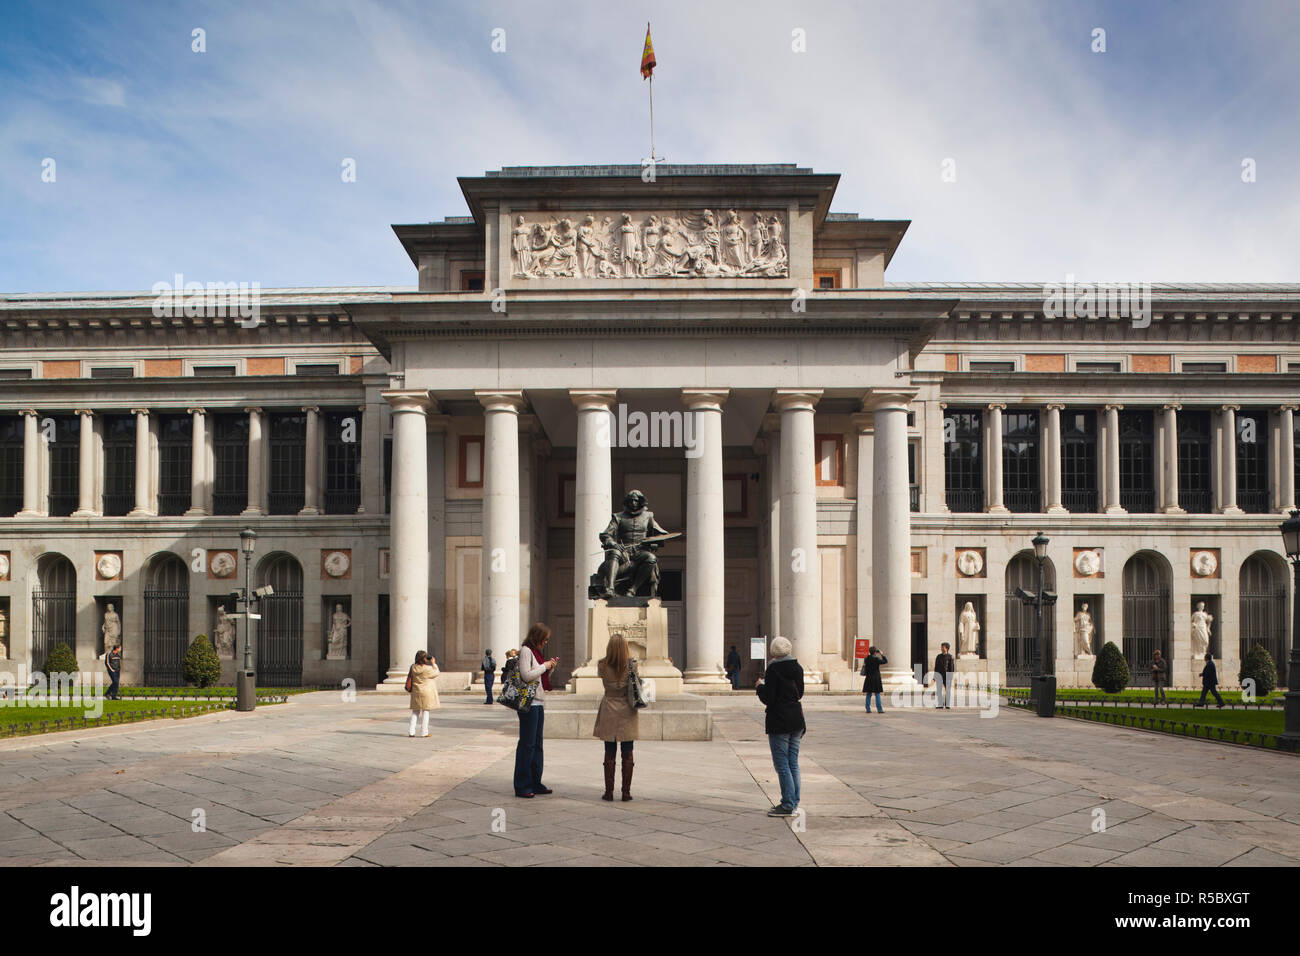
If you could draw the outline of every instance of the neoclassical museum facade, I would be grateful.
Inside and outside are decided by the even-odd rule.
[[[1059,601],[1044,614],[1050,665],[1064,686],[1089,684],[1092,651],[1111,640],[1123,649],[1140,684],[1155,647],[1172,659],[1174,684],[1191,685],[1204,641],[1231,685],[1243,650],[1258,642],[1285,661],[1292,596],[1277,525],[1297,501],[1300,285],[1154,285],[1145,321],[1099,309],[1054,309],[1040,284],[890,283],[884,277],[909,224],[829,211],[839,177],[787,165],[509,168],[459,181],[471,215],[393,228],[418,275],[417,288],[262,289],[257,322],[188,309],[159,310],[155,292],[0,295],[0,670],[40,669],[51,647],[66,640],[87,670],[103,649],[109,604],[120,623],[127,683],[179,683],[181,653],[196,633],[214,635],[231,678],[246,632],[221,620],[235,586],[273,586],[252,635],[261,686],[400,683],[416,650],[431,649],[450,683],[469,681],[486,646],[501,657],[533,619],[550,623],[562,680],[587,660],[588,579],[602,561],[598,537],[630,488],[642,491],[662,528],[683,532],[658,553],[671,656],[689,683],[717,684],[730,646],[747,658],[749,637],[785,634],[820,687],[854,688],[855,637],[881,645],[897,682],[951,642],[962,669],[1023,685],[1036,668],[1033,613],[1015,594],[1037,588],[1036,532],[1050,538],[1042,571]],[[244,527],[258,533],[251,559],[239,550]]]

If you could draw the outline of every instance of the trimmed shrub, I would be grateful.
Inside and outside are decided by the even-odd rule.
[[[214,647],[206,635],[200,634],[194,639],[185,655],[183,665],[183,673],[186,681],[199,687],[207,687],[217,682],[220,677],[220,662]]]
[[[1095,663],[1092,675],[1093,685],[1108,693],[1118,693],[1126,688],[1130,679],[1130,673],[1127,663],[1120,650],[1114,642],[1107,642],[1103,647]]]
[[[45,663],[45,671],[48,678],[58,674],[66,674],[76,676],[79,672],[78,662],[74,653],[66,642],[59,642],[51,651]]]
[[[1257,699],[1266,698],[1277,686],[1278,681],[1276,666],[1268,651],[1259,643],[1255,643],[1242,662],[1238,676],[1239,680],[1253,679],[1255,683],[1255,692]]]

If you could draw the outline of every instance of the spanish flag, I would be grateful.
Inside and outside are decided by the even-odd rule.
[[[657,65],[651,39],[649,21],[648,23],[640,71],[643,79],[652,77],[653,69]]]

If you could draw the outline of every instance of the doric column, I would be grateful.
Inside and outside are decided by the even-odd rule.
[[[134,516],[151,516],[157,514],[152,506],[150,436],[149,409],[135,407],[132,411],[136,418],[134,495],[135,499],[134,507],[130,514]]]
[[[1064,405],[1059,403],[1049,403],[1046,407],[1047,418],[1046,439],[1046,511],[1050,514],[1061,514],[1067,512],[1062,503],[1062,450],[1061,415]]]
[[[1002,413],[1006,407],[1005,403],[992,403],[987,406],[987,421],[986,425],[987,439],[986,456],[988,484],[986,497],[988,513],[1004,513],[1008,510],[1004,505],[1003,482],[1003,428]],[[906,485],[906,477],[904,473],[904,485]]]
[[[19,517],[32,517],[40,515],[42,510],[39,492],[39,456],[40,452],[39,429],[39,415],[35,409],[22,409],[20,413],[24,420],[23,504]]]
[[[1120,502],[1120,453],[1118,412],[1124,407],[1119,404],[1107,404],[1104,408],[1104,445],[1103,449],[1104,471],[1104,511],[1109,514],[1126,513]]]
[[[857,633],[858,638],[871,638],[873,633],[873,561],[874,543],[872,527],[874,492],[874,414],[868,411],[852,415],[852,422],[857,432],[857,471],[855,511],[856,525],[856,551],[855,578]]]
[[[306,406],[302,409],[306,414],[305,449],[305,484],[304,505],[298,514],[303,515],[316,515],[321,513],[320,500],[320,437],[319,406]]]
[[[696,446],[686,452],[687,492],[686,579],[687,633],[685,682],[695,684],[728,684],[722,665],[724,655],[725,585],[722,425],[722,406],[729,394],[728,390],[692,389],[682,389],[682,398],[694,419]]]
[[[248,407],[244,410],[249,416],[249,444],[247,478],[248,497],[247,506],[241,515],[248,516],[259,516],[267,513],[263,458],[264,447],[263,438],[263,410],[259,407]]]
[[[1226,404],[1221,407],[1219,428],[1215,430],[1215,440],[1219,444],[1214,458],[1219,464],[1219,480],[1216,484],[1216,510],[1224,514],[1241,514],[1242,510],[1237,505],[1236,426],[1235,414],[1241,407],[1235,404]]]
[[[890,663],[884,667],[883,680],[895,684],[915,682],[911,670],[911,603],[910,514],[907,474],[907,405],[916,394],[913,390],[873,392],[866,401],[874,414],[873,480],[872,511],[873,645],[879,646]],[[997,431],[1000,439],[1000,408]]]
[[[480,635],[480,650],[514,647],[523,637],[518,634],[520,593],[519,411],[525,404],[522,391],[475,391],[485,410],[485,419],[481,562],[482,597]]]
[[[1276,444],[1279,454],[1278,511],[1285,515],[1296,508],[1294,414],[1300,407],[1291,403],[1280,406],[1278,415],[1280,436]]]
[[[820,578],[820,558],[817,547],[816,459],[814,421],[814,409],[822,391],[777,389],[772,403],[781,414],[781,499],[780,514],[781,626],[783,635],[792,641],[795,655],[804,667],[806,683],[820,683],[821,607]],[[906,477],[904,473],[903,492],[906,497]]]
[[[1179,494],[1178,444],[1177,412],[1182,409],[1180,403],[1168,403],[1163,406],[1162,416],[1163,430],[1163,456],[1161,480],[1162,486],[1162,511],[1167,514],[1184,514],[1185,510],[1180,505]]]
[[[417,652],[427,649],[429,634],[429,609],[428,492],[426,472],[427,439],[426,420],[431,401],[427,390],[395,390],[381,393],[393,408],[393,433],[390,544],[390,604],[389,667],[383,684],[400,691]]]
[[[186,516],[203,516],[208,514],[206,493],[207,487],[206,464],[206,427],[205,409],[198,407],[187,408],[192,418],[191,479],[191,504],[185,513]]]
[[[590,661],[592,651],[587,630],[589,606],[588,587],[590,578],[603,561],[598,537],[608,524],[612,511],[611,437],[612,433],[611,406],[617,398],[617,390],[570,390],[570,396],[577,410],[577,433],[575,471],[574,573],[573,588],[575,661],[570,662],[575,668]]]
[[[95,515],[95,473],[94,412],[86,409],[76,409],[75,413],[79,418],[79,462],[78,506],[73,517],[89,517]],[[137,466],[137,482],[139,479],[139,470]]]

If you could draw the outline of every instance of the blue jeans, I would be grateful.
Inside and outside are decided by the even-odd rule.
[[[794,809],[799,806],[800,792],[800,776],[798,762],[799,749],[802,733],[770,734],[769,741],[773,762],[780,784],[782,805]]]
[[[495,673],[491,671],[484,671],[486,703],[490,703],[493,701],[492,694],[492,689],[495,677]]]
[[[949,678],[950,675],[946,674],[935,673],[936,695],[936,707],[943,707],[951,704],[952,694],[952,689],[948,682],[945,678]]]
[[[115,671],[109,670],[107,672],[110,679],[110,685],[105,696],[115,699],[118,697],[118,692],[120,676],[120,668]]]
[[[881,701],[881,692],[866,692],[866,711],[870,713],[872,699],[874,696],[878,712],[883,713],[883,709]]]
[[[518,713],[519,721],[519,738],[516,751],[513,785],[516,796],[530,793],[542,786],[543,750],[544,706],[532,705],[528,710]]]

